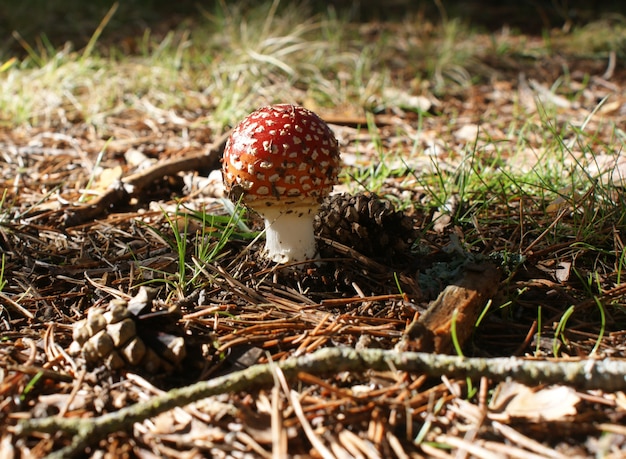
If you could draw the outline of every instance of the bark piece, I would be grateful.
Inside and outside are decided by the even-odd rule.
[[[500,278],[499,272],[496,266],[490,263],[478,264],[467,268],[459,279],[445,288],[429,306],[426,312],[408,327],[405,333],[405,345],[411,349],[442,354],[449,354],[453,352],[452,330],[453,320],[455,325],[458,342],[463,346],[472,333],[476,322],[486,302],[496,293]]]

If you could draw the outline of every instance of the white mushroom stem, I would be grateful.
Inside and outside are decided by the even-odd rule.
[[[286,211],[277,207],[269,207],[256,211],[265,219],[266,239],[265,249],[267,257],[275,262],[282,263],[310,260],[316,256],[317,250],[313,227],[313,222],[316,209],[312,208],[299,207],[294,210]]]

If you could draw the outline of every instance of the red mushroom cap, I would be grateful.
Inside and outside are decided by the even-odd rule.
[[[244,202],[256,209],[263,206],[316,205],[331,191],[336,182],[340,164],[338,144],[332,132],[325,122],[314,113],[302,107],[289,104],[280,104],[261,108],[248,116],[234,129],[225,147],[223,159],[223,170],[227,191],[233,196],[243,195]]]

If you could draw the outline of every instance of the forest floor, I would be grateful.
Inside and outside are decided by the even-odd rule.
[[[272,3],[244,10],[230,4],[135,35],[103,40],[115,6],[84,47],[14,37],[21,51],[0,58],[0,250],[0,457],[288,457],[517,457],[624,457],[626,453],[626,253],[623,246],[626,223],[626,130],[625,20],[616,16],[526,35],[505,27],[489,33],[445,14],[431,22],[417,12],[397,21],[352,22],[330,10],[312,15],[305,7]],[[219,172],[225,137],[236,123],[258,107],[278,101],[305,105],[327,121],[340,142],[343,168],[334,196],[322,207],[316,225],[321,261],[300,266],[280,266],[265,260],[260,218],[226,199]]]

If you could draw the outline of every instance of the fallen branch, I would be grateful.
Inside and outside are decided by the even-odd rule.
[[[603,360],[553,361],[526,360],[517,358],[468,358],[446,355],[412,352],[400,352],[377,349],[356,350],[345,348],[325,348],[310,354],[271,364],[259,364],[240,371],[170,391],[147,402],[139,403],[95,419],[65,418],[52,417],[21,422],[16,428],[16,434],[23,435],[38,432],[53,434],[62,432],[74,434],[73,442],[66,447],[49,455],[48,458],[59,458],[74,457],[114,432],[131,429],[132,425],[171,409],[189,404],[210,396],[255,389],[274,384],[273,375],[276,367],[280,368],[287,380],[295,380],[300,372],[315,374],[334,374],[344,371],[362,372],[367,370],[386,371],[390,369],[433,376],[464,377],[476,378],[487,377],[497,381],[509,377],[525,384],[565,384],[581,389],[598,389],[606,391],[626,390],[626,360],[607,359]]]
[[[176,174],[182,171],[193,170],[210,170],[219,168],[224,147],[230,132],[227,132],[216,140],[212,146],[205,152],[199,154],[189,155],[176,160],[159,163],[143,171],[125,177],[105,191],[102,195],[85,205],[65,210],[65,227],[76,226],[96,217],[115,207],[119,207],[128,203],[132,197],[138,195],[144,188],[160,178]]]

